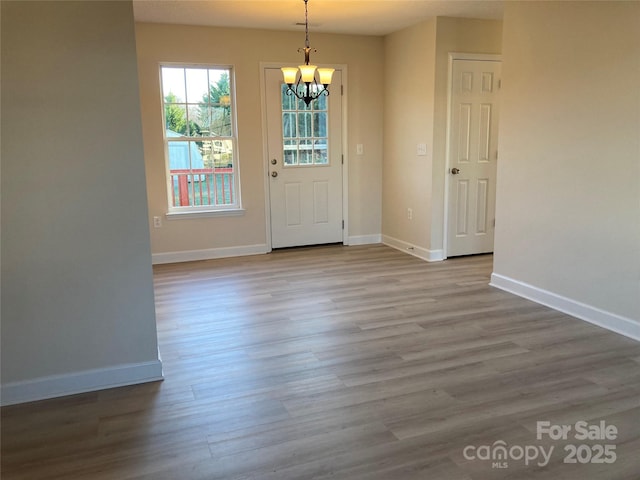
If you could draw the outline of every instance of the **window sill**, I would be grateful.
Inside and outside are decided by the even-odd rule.
[[[165,215],[167,220],[193,219],[211,217],[243,216],[245,213],[245,209],[238,208],[240,209],[218,210],[206,210],[196,211],[174,212],[167,212]]]

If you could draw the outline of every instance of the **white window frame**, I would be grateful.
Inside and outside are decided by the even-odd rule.
[[[161,103],[162,126],[165,162],[164,170],[166,182],[167,200],[167,211],[166,215],[168,219],[183,218],[193,218],[207,216],[231,216],[245,214],[242,206],[240,184],[240,167],[238,143],[237,117],[236,110],[237,106],[235,92],[235,69],[233,65],[219,64],[193,64],[164,62],[159,65],[159,71]],[[230,114],[231,130],[231,136],[186,137],[177,137],[169,140],[166,133],[165,102],[162,67],[175,68],[196,69],[229,70],[229,91],[231,110]],[[198,141],[200,140],[207,141],[230,140],[233,148],[233,181],[234,203],[230,204],[187,206],[173,206],[173,184],[170,171],[169,144],[180,142]],[[189,105],[185,97],[184,104]]]

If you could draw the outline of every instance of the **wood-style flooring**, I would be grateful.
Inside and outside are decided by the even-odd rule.
[[[640,343],[488,286],[493,257],[479,256],[429,263],[381,245],[355,247],[330,246],[280,251],[267,255],[158,266],[154,270],[159,340],[165,381],[2,408],[2,479],[175,480],[339,480],[640,479]],[[615,440],[580,442],[571,433],[567,441],[535,438],[537,421],[573,426],[582,420],[594,425],[602,421],[619,429]],[[601,443],[615,445],[614,463],[564,463],[566,444],[586,444],[579,459],[592,459]],[[555,447],[547,466],[539,466],[542,456],[526,464],[518,453],[541,447]],[[509,449],[506,463],[481,459],[500,445]]]

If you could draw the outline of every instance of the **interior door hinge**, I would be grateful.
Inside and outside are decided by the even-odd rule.
[[[342,154],[341,157],[341,163],[343,166],[344,162],[344,154]]]
[[[344,94],[344,88],[342,84],[341,85],[341,96],[345,95]]]
[[[498,79],[498,89],[501,89],[501,79]]]
[[[344,220],[342,220],[342,228],[344,231]]]

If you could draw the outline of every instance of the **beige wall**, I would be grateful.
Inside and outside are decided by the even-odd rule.
[[[385,36],[385,151],[383,173],[383,235],[428,251],[436,256],[443,249],[444,194],[446,147],[448,73],[448,52],[481,53],[500,54],[502,28],[501,21],[439,17]],[[427,143],[427,156],[417,156],[416,151],[417,143]],[[413,220],[408,219],[407,208],[413,209]]]
[[[549,292],[592,309],[640,321],[640,2],[507,2],[505,7],[502,104],[499,147],[495,273],[533,288]]]
[[[122,382],[142,381],[149,367],[159,375],[161,371],[158,358],[141,132],[133,15],[131,2],[1,2],[2,123],[2,370],[3,402],[97,388]]]
[[[426,249],[430,247],[432,153],[433,139],[433,126],[436,20],[433,19],[385,36],[384,42],[385,66],[385,92],[383,191],[383,213],[382,232],[384,236]],[[418,156],[416,150],[419,143],[428,144],[427,156]],[[407,212],[409,208],[413,210],[413,219],[409,220]]]
[[[153,216],[163,216],[167,210],[167,204],[159,66],[161,62],[208,64],[229,64],[235,67],[242,203],[247,212],[242,216],[168,220],[158,229],[151,228],[151,244],[153,254],[240,246],[263,245],[267,243],[266,235],[262,106],[260,87],[260,62],[294,63],[302,60],[296,49],[304,43],[304,33],[259,30],[142,24],[136,24],[136,31],[150,222]],[[349,195],[349,236],[379,234],[381,219],[382,127],[383,112],[382,98],[383,80],[380,74],[383,69],[382,39],[378,37],[312,34],[311,43],[319,50],[311,57],[315,63],[347,64],[348,78],[348,142],[345,151],[348,155]],[[364,145],[364,156],[355,155],[358,142]]]

